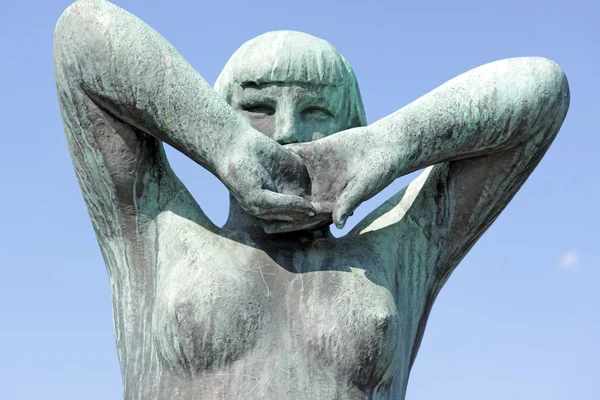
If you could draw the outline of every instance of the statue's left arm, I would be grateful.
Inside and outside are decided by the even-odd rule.
[[[416,170],[427,168],[412,184],[365,219],[353,232],[364,233],[386,227],[391,228],[383,231],[388,243],[407,231],[422,230],[416,235],[423,235],[422,244],[438,249],[434,267],[445,278],[513,197],[540,161],[561,127],[569,106],[569,89],[566,77],[558,65],[548,59],[531,57],[502,60],[479,67],[455,78],[400,110],[357,132],[364,137],[367,146],[372,148],[368,163],[375,166],[348,183],[360,187],[363,179],[363,196],[372,194],[374,182],[384,187],[395,178]],[[354,205],[346,200],[358,195],[357,191],[347,190],[341,194],[337,212],[342,221]]]
[[[534,169],[555,137],[566,115],[569,103],[569,90],[566,76],[557,64],[544,58],[528,57],[498,61],[476,68],[453,79],[396,112],[368,126],[344,131],[300,148],[300,153],[308,162],[317,189],[322,188],[321,198],[331,199],[334,223],[342,225],[355,207],[378,192],[398,177],[423,168],[427,168],[418,179],[371,214],[354,229],[351,233],[377,237],[376,242],[389,248],[406,251],[408,235],[422,236],[418,246],[444,250],[432,261],[436,270],[445,274],[450,272],[507,204]],[[337,164],[335,174],[323,166]]]

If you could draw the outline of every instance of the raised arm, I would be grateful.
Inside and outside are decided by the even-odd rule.
[[[63,90],[78,91],[101,109],[124,123],[171,145],[216,175],[232,192],[249,212],[259,215],[267,210],[285,208],[305,212],[311,206],[295,196],[274,196],[278,189],[273,179],[281,163],[301,169],[299,160],[282,149],[273,141],[252,128],[224,102],[183,57],[160,35],[136,17],[105,0],[80,0],[69,7],[58,21],[55,33],[55,71],[60,94]]]
[[[373,152],[374,158],[382,160],[375,169],[381,171],[381,166],[388,167],[393,177],[431,166],[413,184],[390,200],[358,225],[353,232],[365,232],[377,230],[382,226],[397,226],[389,234],[398,234],[397,230],[405,229],[402,220],[420,221],[426,225],[431,246],[443,248],[449,253],[435,263],[443,270],[451,270],[508,203],[539,162],[560,129],[569,107],[569,87],[563,71],[552,61],[541,58],[516,58],[491,63],[468,72],[450,81],[404,108],[366,128],[371,143],[377,150]],[[375,143],[374,138],[381,138],[381,144],[390,146],[394,151],[383,152],[384,147]]]
[[[474,159],[480,156],[494,154],[525,144],[545,149],[557,132],[567,112],[569,101],[568,83],[562,70],[549,59],[529,57],[509,59],[495,62],[476,68],[449,81],[405,107],[371,125],[342,132],[309,144],[291,147],[306,159],[316,187],[328,189],[315,194],[315,201],[332,202],[334,223],[343,225],[351,212],[363,201],[373,196],[399,176],[436,164],[463,159]],[[336,165],[336,171],[327,170],[327,165]]]
[[[215,172],[221,168],[221,162],[226,146],[234,147],[249,136],[258,136],[214,91],[183,57],[163,38],[154,30],[134,16],[104,0],[80,0],[68,8],[59,19],[55,33],[55,54],[57,77],[70,86],[78,86],[96,103],[129,124],[173,146],[198,163]]]
[[[565,117],[569,103],[569,89],[566,77],[558,65],[548,59],[531,57],[509,59],[491,63],[472,70],[455,78],[400,110],[372,124],[367,130],[372,133],[369,137],[369,146],[393,149],[390,160],[396,177],[438,163],[481,156],[500,152],[530,141],[551,141]]]

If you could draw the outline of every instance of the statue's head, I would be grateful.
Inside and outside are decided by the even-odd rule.
[[[242,113],[253,127],[282,144],[311,141],[345,129],[366,125],[365,114],[357,82],[351,66],[341,54],[326,41],[304,33],[289,31],[276,31],[261,35],[243,44],[232,56],[216,81],[215,88],[233,108]]]

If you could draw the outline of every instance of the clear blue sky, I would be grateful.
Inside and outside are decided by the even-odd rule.
[[[565,70],[571,85],[571,109],[556,141],[522,190],[457,269],[441,293],[433,309],[407,392],[410,400],[442,399],[447,400],[595,400],[600,399],[600,233],[600,200],[599,70],[600,8],[594,0],[415,1],[333,1],[329,0],[273,1],[114,0],[116,4],[136,14],[165,36],[211,84],[228,58],[242,42],[272,29],[300,30],[327,39],[343,53],[356,70],[370,123],[387,115],[458,74],[485,63],[514,56],[540,55],[553,59]],[[0,400],[101,400],[121,398],[120,374],[113,333],[108,279],[67,151],[55,91],[52,67],[52,40],[54,24],[70,0],[1,0],[0,13],[2,152],[0,159]],[[226,221],[226,190],[210,175],[174,151],[168,151],[174,168],[211,218],[218,223]],[[350,228],[378,202],[401,188],[408,180],[403,178],[360,209],[349,223]]]

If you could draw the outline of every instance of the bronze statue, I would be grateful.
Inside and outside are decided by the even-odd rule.
[[[68,8],[58,22],[55,34],[55,71],[60,104],[70,152],[110,277],[116,337],[126,400],[246,399],[402,399],[433,301],[455,267],[516,193],[548,149],[567,113],[570,95],[566,78],[559,66],[544,58],[514,58],[491,63],[462,74],[389,116],[367,126],[357,82],[348,62],[327,42],[303,33],[286,31],[266,33],[244,44],[231,58],[213,90],[170,44],[137,18],[105,0],[79,0]],[[230,217],[222,228],[211,223],[168,164],[162,142],[168,143],[217,176],[231,192]],[[331,222],[341,228],[358,204],[378,193],[399,176],[424,168],[419,178],[371,213],[343,238],[334,238],[328,229]]]

